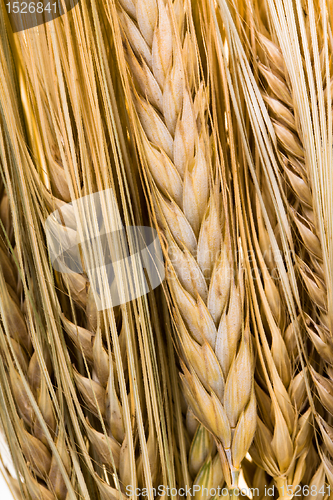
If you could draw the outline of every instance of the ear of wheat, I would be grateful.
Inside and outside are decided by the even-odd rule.
[[[152,16],[149,29],[142,25],[142,13],[148,10],[146,3],[139,1],[131,12],[126,4],[119,5],[118,16],[125,48],[126,60],[131,73],[130,79],[133,92],[127,96],[135,107],[135,117],[138,121],[136,139],[145,168],[144,174],[148,183],[153,212],[164,235],[167,254],[167,272],[170,289],[176,306],[174,314],[176,331],[185,362],[182,377],[185,394],[196,417],[215,437],[220,454],[225,479],[230,490],[236,487],[241,462],[251,443],[255,427],[255,400],[252,380],[253,365],[249,327],[244,313],[242,272],[232,277],[234,266],[229,245],[228,216],[223,216],[222,198],[217,160],[213,154],[206,113],[208,96],[205,84],[198,70],[195,37],[190,28],[188,6],[178,10],[162,2],[152,2],[149,11]]]
[[[301,100],[306,90],[299,85],[299,79],[295,75],[295,69],[288,58],[279,29],[274,33],[281,46],[277,45],[271,40],[260,34],[260,43],[263,56],[267,59],[259,64],[259,69],[267,83],[267,90],[264,95],[277,139],[277,147],[287,183],[286,196],[288,196],[290,217],[297,229],[301,245],[296,246],[296,263],[303,285],[308,293],[308,300],[302,300],[302,309],[306,330],[311,341],[328,368],[332,362],[331,343],[331,272],[327,242],[328,231],[324,229],[326,188],[322,183],[321,173],[330,168],[321,146],[318,146],[318,136],[309,134],[308,125],[310,119],[316,124],[316,109],[304,108]],[[319,84],[317,99],[319,111],[325,105],[331,106],[328,93],[330,67],[328,50],[322,42],[325,18],[318,22],[315,34],[311,25],[314,5],[310,2],[299,17],[299,22],[305,29],[308,44],[304,48],[304,57],[308,58],[306,68],[297,68],[300,76],[304,70],[312,93],[315,79]],[[310,371],[322,405],[332,412],[332,407],[325,396],[331,384],[329,368],[325,370],[328,377],[323,376],[312,366]],[[323,425],[321,417],[315,414],[322,437],[328,451],[332,449],[330,436],[331,428],[329,424]],[[322,115],[321,127],[322,143],[327,141],[328,149],[330,141],[326,118]],[[332,475],[332,467],[327,459],[324,460],[328,476]],[[320,74],[316,73],[313,68],[320,64]],[[296,198],[296,204],[292,194],[287,191],[291,188]],[[274,15],[273,8],[268,15]]]
[[[301,483],[305,470],[306,458],[311,445],[311,428],[312,408],[307,406],[306,378],[308,373],[300,363],[297,342],[297,324],[281,314],[285,298],[278,282],[274,283],[269,268],[280,271],[278,263],[267,256],[266,242],[274,242],[274,236],[268,235],[259,203],[252,203],[256,196],[249,192],[251,184],[242,178],[242,171],[238,168],[236,189],[245,184],[246,188],[240,195],[243,208],[240,214],[245,231],[244,238],[249,257],[247,269],[253,304],[254,321],[256,333],[256,346],[261,368],[256,370],[256,392],[259,412],[258,425],[254,443],[250,451],[253,460],[273,477],[281,498],[292,498],[296,487]],[[229,16],[230,38],[235,37],[232,41],[238,58],[244,61],[245,55],[243,48],[239,46],[239,35],[227,6],[221,2],[220,6],[224,16]],[[258,91],[255,80],[250,77],[248,86]],[[231,78],[226,68],[226,76],[230,87],[236,78]],[[249,67],[245,63],[241,69],[247,74]],[[271,218],[265,211],[266,220],[269,227]],[[221,54],[221,58],[225,57],[223,48],[218,45]],[[243,74],[239,69],[238,73],[241,80]],[[247,160],[252,161],[251,152]],[[256,235],[258,226],[260,238]],[[235,100],[236,111],[239,103]],[[286,307],[290,299],[287,295]],[[290,485],[289,492],[286,485]],[[253,177],[257,180],[254,172]],[[267,264],[264,258],[265,253]]]
[[[54,308],[50,318],[57,316],[57,329],[63,326],[68,344],[61,344],[65,351],[59,351],[60,369],[68,385],[65,393],[76,441],[92,480],[81,475],[79,479],[82,494],[86,499],[91,494],[118,496],[129,485],[134,489],[138,485],[148,487],[152,499],[152,487],[155,482],[173,484],[172,458],[167,452],[167,431],[164,412],[169,411],[162,403],[160,382],[158,373],[152,326],[145,323],[141,318],[147,318],[147,302],[140,301],[132,308],[123,306],[122,311],[108,311],[102,315],[97,313],[89,284],[83,275],[73,273],[66,276],[56,275],[56,284],[60,292],[59,298],[44,289],[44,299]],[[65,83],[70,90],[70,73],[65,61],[63,74],[58,64],[60,53],[65,57],[63,42],[69,35],[69,25],[65,34],[59,22],[54,29],[41,31],[41,39],[36,41],[33,33],[21,38],[15,49],[20,59],[20,74],[22,90],[33,97],[25,101],[24,112],[29,127],[31,145],[36,155],[38,167],[44,167],[44,173],[40,180],[30,162],[26,174],[30,183],[40,190],[37,198],[42,207],[42,211],[36,203],[32,212],[38,213],[43,221],[46,214],[61,207],[64,201],[69,201],[77,196],[81,177],[85,179],[85,189],[94,191],[96,183],[101,187],[104,181],[108,186],[109,174],[102,168],[91,176],[87,164],[76,165],[76,149],[72,150],[72,141],[77,130],[55,106],[58,87],[52,84],[59,76],[60,86]],[[32,64],[28,55],[40,50],[43,55],[37,65]],[[75,118],[78,124],[84,115],[90,121],[83,108],[77,107]],[[47,277],[45,282],[52,284],[48,263],[39,275]],[[120,178],[125,214],[127,193]],[[75,365],[72,369],[67,349],[75,356]],[[97,153],[90,144],[96,162],[103,148]],[[67,56],[70,60],[74,46],[70,45]],[[62,95],[64,109],[68,108],[67,98]],[[124,170],[118,166],[117,176],[124,175]],[[100,129],[100,143],[107,140]],[[148,416],[149,425],[144,425],[143,414]],[[112,117],[106,115],[107,123],[111,127]],[[82,90],[82,103],[87,97],[83,94],[88,88]],[[111,162],[107,156],[99,163]],[[47,68],[47,61],[50,57],[53,64]],[[57,342],[65,342],[61,333]],[[50,330],[54,336],[55,322]],[[52,197],[45,187],[53,190]],[[100,120],[106,116],[99,111]],[[84,23],[79,13],[78,22]],[[82,158],[86,151],[83,143]],[[155,314],[155,324],[157,329],[158,320]],[[46,107],[37,106],[42,101]],[[71,93],[70,98],[75,99],[75,95]],[[96,108],[90,112],[96,115]],[[78,63],[77,72],[81,69]]]

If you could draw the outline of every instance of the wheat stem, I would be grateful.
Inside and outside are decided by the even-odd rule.
[[[150,193],[150,203],[164,237],[164,245],[167,252],[167,276],[175,307],[174,316],[178,338],[187,366],[183,365],[182,379],[186,396],[195,415],[213,434],[217,440],[225,478],[229,487],[233,488],[239,465],[251,442],[255,425],[255,403],[252,382],[253,365],[248,327],[243,317],[242,292],[242,274],[232,277],[234,266],[229,246],[228,222],[223,213],[218,161],[214,154],[213,138],[209,133],[208,102],[208,88],[200,77],[195,36],[191,31],[191,11],[188,3],[176,4],[154,0],[149,2],[140,0],[134,5],[121,2],[118,13],[133,92],[128,94],[129,101],[134,103],[137,123],[136,139],[145,168],[144,173]],[[146,19],[143,14],[148,12],[150,17]]]
[[[30,307],[27,303],[28,297],[22,309],[20,297],[22,288],[21,276],[17,277],[17,264],[11,262],[5,251],[6,247],[1,250],[0,269],[0,276],[2,293],[0,299],[0,306],[3,326],[1,342],[2,362],[6,368],[7,374],[13,396],[7,394],[6,398],[13,397],[16,408],[12,417],[15,422],[15,429],[18,442],[27,464],[26,473],[30,479],[25,480],[29,493],[46,490],[43,485],[32,479],[32,474],[37,476],[41,480],[46,482],[49,497],[63,499],[67,497],[67,487],[63,475],[64,467],[67,474],[71,471],[71,462],[66,452],[67,438],[63,426],[59,420],[59,402],[55,407],[54,400],[54,392],[50,393],[48,387],[53,370],[45,344],[39,342],[33,325],[25,315]],[[12,442],[11,438],[7,436],[8,442]],[[4,419],[1,424],[6,427]],[[37,414],[33,406],[38,408]],[[59,468],[59,460],[63,461]]]

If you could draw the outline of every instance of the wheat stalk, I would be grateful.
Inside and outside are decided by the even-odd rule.
[[[253,365],[248,324],[243,320],[242,273],[230,278],[234,267],[230,250],[227,218],[223,214],[218,162],[214,155],[207,117],[207,88],[198,71],[197,52],[194,35],[191,31],[191,14],[189,4],[139,1],[135,4],[120,2],[118,13],[133,92],[132,97],[138,121],[137,143],[146,169],[145,173],[151,193],[151,203],[163,234],[168,254],[167,271],[169,285],[176,306],[174,316],[178,338],[185,360],[182,377],[185,394],[196,417],[215,437],[222,461],[224,476],[230,490],[236,486],[241,462],[252,440],[255,426],[255,402],[252,380]]]
[[[310,308],[303,299],[302,305],[306,328],[309,337],[321,358],[325,361],[327,378],[315,370],[316,360],[311,360],[312,366],[310,370],[321,405],[327,408],[332,414],[333,408],[326,395],[331,389],[330,368],[333,353],[331,340],[330,285],[330,271],[326,264],[327,258],[325,243],[322,232],[322,220],[315,186],[316,178],[313,172],[313,162],[310,158],[311,149],[305,138],[306,132],[296,98],[298,90],[290,76],[290,67],[284,63],[284,57],[280,48],[274,41],[260,33],[259,39],[261,54],[266,61],[258,63],[259,69],[267,84],[264,94],[264,99],[271,117],[277,140],[278,151],[286,180],[286,194],[289,199],[289,211],[291,219],[297,229],[300,245],[296,251],[296,265],[302,280],[303,286],[307,291]],[[312,49],[312,65],[315,66],[320,58],[321,81],[317,84],[323,86],[323,93],[329,106],[327,83],[325,76],[326,69],[330,75],[331,68],[326,66],[325,48],[321,37],[323,18],[316,25],[319,47]],[[314,411],[324,444],[321,455],[331,485],[333,469],[331,462],[324,455],[324,448],[332,455],[332,427],[328,424]],[[308,4],[304,22],[309,42],[314,40],[311,30],[311,3]],[[296,198],[288,192],[290,187]]]
[[[124,492],[127,486],[148,486],[151,499],[153,484],[173,484],[172,457],[168,457],[167,441],[169,429],[165,428],[166,401],[162,400],[154,350],[153,329],[158,328],[157,315],[150,326],[147,304],[143,301],[97,314],[90,286],[83,274],[56,275],[56,284],[60,291],[61,321],[67,336],[69,349],[75,348],[75,367],[72,374],[77,390],[83,401],[82,410],[78,408],[79,421],[91,445],[82,447],[90,470],[93,465],[99,474],[94,476],[101,495],[116,494],[103,480]],[[45,208],[42,219],[52,211],[61,208],[62,204],[83,194],[112,185],[115,192],[120,189],[119,197],[125,216],[125,223],[130,224],[133,214],[125,177],[124,162],[115,144],[124,146],[123,154],[128,165],[127,152],[122,135],[114,136],[113,124],[119,117],[115,116],[118,110],[116,104],[110,112],[108,99],[115,101],[116,97],[110,84],[111,70],[104,79],[87,81],[87,85],[74,89],[71,81],[74,68],[78,75],[82,70],[80,63],[69,66],[78,42],[70,37],[70,26],[65,23],[65,32],[57,24],[55,30],[42,30],[40,40],[36,41],[32,36],[21,40],[22,63],[25,80],[31,99],[25,107],[25,114],[34,131],[32,143],[36,156],[49,174],[43,183],[52,191],[52,197],[32,170],[31,174],[41,191],[41,202]],[[55,105],[62,85],[67,86],[75,111],[75,122],[68,121],[68,116]],[[96,34],[93,45],[96,57],[103,59],[104,42],[101,29]],[[105,97],[104,106],[99,107],[90,94],[91,86],[96,93],[98,85],[102,86]],[[78,11],[76,22],[89,33],[92,20],[84,18]],[[81,52],[82,64],[94,74],[92,62],[86,52]],[[76,152],[71,145],[77,134],[79,138],[81,162],[77,161]],[[114,157],[106,153],[108,137],[112,137]],[[92,153],[92,160],[96,166],[92,171],[88,160],[87,147]],[[32,54],[42,54],[37,64],[31,64]],[[63,57],[64,75],[59,69],[59,51]],[[63,110],[68,106],[65,95],[61,95]],[[89,112],[87,105],[75,107],[78,102],[91,104]],[[75,126],[85,121],[85,131]],[[67,53],[64,48],[68,40],[72,40]],[[95,122],[91,121],[90,116],[95,116]],[[81,177],[84,186],[81,192]],[[83,138],[87,134],[87,145]]]
[[[0,273],[1,289],[0,306],[2,322],[1,335],[1,350],[3,367],[1,375],[2,381],[8,392],[2,395],[3,405],[7,405],[14,427],[15,437],[8,435],[8,425],[6,421],[6,414],[3,410],[1,417],[3,427],[7,432],[7,439],[11,446],[16,439],[26,463],[25,485],[19,483],[20,489],[33,498],[66,499],[68,491],[63,475],[64,469],[69,475],[73,466],[67,451],[67,436],[63,424],[59,419],[59,408],[54,403],[54,392],[51,396],[49,388],[53,369],[45,343],[38,342],[34,324],[27,318],[29,307],[27,296],[24,303],[20,300],[23,289],[21,279],[14,261],[16,253],[11,254],[9,247],[1,242],[3,246],[0,250]],[[8,225],[11,220],[8,204],[8,212],[3,210],[1,218]],[[59,468],[59,458],[63,464]],[[33,401],[39,410],[36,412]],[[6,385],[3,376],[8,380]],[[4,230],[4,237],[8,236]]]
[[[238,218],[242,233],[246,258],[247,279],[252,299],[253,327],[255,332],[258,361],[255,374],[258,409],[258,423],[254,444],[250,449],[250,453],[255,463],[273,477],[281,498],[292,498],[294,491],[287,491],[286,484],[297,486],[301,481],[305,470],[304,465],[311,442],[311,409],[307,407],[307,394],[305,382],[305,372],[299,369],[299,358],[297,346],[296,327],[283,312],[286,307],[279,283],[274,281],[269,269],[268,265],[279,270],[277,262],[271,261],[271,256],[265,261],[267,240],[273,244],[274,238],[268,234],[257,194],[252,188],[247,175],[248,166],[253,160],[247,141],[246,121],[240,117],[239,110],[242,104],[240,95],[233,99],[233,108],[240,131],[240,153],[234,175],[235,198],[239,200]],[[225,21],[229,36],[228,41],[233,50],[229,56],[230,61],[237,60],[241,62],[233,75],[226,62],[224,45],[218,40],[217,49],[221,62],[221,73],[232,93],[237,85],[241,85],[245,95],[248,90],[244,81],[250,82],[248,87],[255,84],[244,62],[246,55],[236,26],[226,3],[220,2],[220,9],[213,18],[217,32],[221,30],[219,22]],[[259,159],[253,155],[257,162],[256,169],[260,168]]]
[[[0,21],[1,30],[0,59],[1,85],[2,102],[0,119],[1,167],[1,258],[1,358],[1,425],[5,433],[14,461],[18,482],[17,486],[26,498],[75,498],[73,485],[77,478],[72,461],[77,459],[64,426],[62,384],[57,359],[50,357],[52,343],[45,333],[47,329],[47,316],[36,305],[40,297],[38,290],[38,271],[27,267],[30,257],[25,245],[31,236],[28,247],[32,248],[38,229],[29,234],[32,224],[28,225],[24,216],[32,212],[22,203],[22,187],[17,181],[23,157],[27,165],[30,160],[25,147],[19,142],[24,136],[18,109],[18,99],[15,75],[8,56],[10,49],[1,14]]]
[[[108,316],[107,327],[104,331],[105,336],[108,341],[108,354],[104,351],[98,320],[91,297],[89,293],[86,279],[80,275],[70,275],[69,284],[66,288],[72,298],[72,304],[60,297],[60,301],[66,313],[77,315],[82,307],[87,308],[87,318],[84,325],[97,331],[85,331],[85,347],[87,347],[87,338],[93,339],[97,338],[97,342],[91,343],[91,349],[94,353],[92,361],[98,368],[90,372],[91,364],[88,368],[88,375],[95,376],[97,380],[93,380],[70,370],[67,365],[64,371],[64,376],[71,374],[69,386],[70,392],[73,388],[73,378],[79,390],[84,396],[84,403],[89,409],[89,414],[93,421],[93,428],[86,420],[77,398],[74,393],[74,400],[77,404],[77,415],[71,414],[72,421],[81,451],[101,495],[117,494],[116,490],[107,485],[109,471],[104,468],[110,469],[117,461],[117,466],[112,469],[110,478],[117,477],[117,469],[122,469],[123,488],[129,483],[135,488],[137,481],[136,476],[142,484],[145,480],[151,483],[158,470],[158,461],[156,455],[158,450],[154,429],[150,428],[147,444],[142,444],[142,451],[145,457],[139,457],[139,463],[135,464],[134,449],[134,433],[136,426],[135,421],[131,422],[130,411],[130,404],[133,412],[136,406],[138,417],[142,419],[138,402],[133,402],[137,396],[133,387],[133,379],[126,378],[122,367],[121,352],[116,323],[116,318],[111,311]],[[45,123],[45,116],[42,109],[36,114],[37,123],[31,115],[31,110],[28,106],[25,110],[27,121],[34,122],[33,130],[37,133],[32,142],[34,148],[41,149],[36,156],[40,159],[43,152],[41,148],[41,136],[47,140],[51,139],[49,145],[58,145],[54,138],[60,132],[54,133],[52,126],[52,121],[47,123],[47,127],[39,129],[39,125]],[[60,164],[53,163],[50,186],[57,195],[61,195],[64,200],[68,201],[68,184],[64,176],[64,170]],[[127,350],[125,361],[126,367],[133,345],[134,327],[128,316],[128,311],[124,311],[122,316],[123,332],[122,351]],[[39,198],[45,204],[48,212],[60,207],[62,202],[49,195],[34,172],[34,168],[29,163],[30,171],[30,181],[36,183],[42,194]],[[117,395],[119,380],[122,380],[122,399],[127,408],[127,444],[125,440],[121,409]],[[70,323],[63,315],[64,324],[71,333],[80,349],[84,353],[77,330],[82,333],[77,324]],[[110,328],[114,335],[113,340],[113,347],[116,342],[116,357],[117,371],[111,367],[114,363],[110,354],[110,344],[109,335]],[[107,416],[106,411],[110,416],[110,420],[107,424],[109,430],[110,436],[92,416],[94,412],[99,418],[103,412],[102,419]],[[35,85],[31,94],[37,96],[41,93],[51,91],[46,85],[43,89],[32,79]],[[52,292],[50,296],[46,298],[55,308],[59,315],[59,305]],[[24,49],[33,47],[33,32],[30,38],[22,40]],[[82,428],[92,444],[88,446],[82,437]],[[83,361],[79,354],[77,367],[82,371]],[[132,390],[129,399],[126,389],[127,381]],[[59,163],[57,148],[53,146],[52,151]],[[105,382],[105,375],[106,363],[109,371],[108,380]],[[96,475],[92,458],[96,457],[96,469],[100,475]],[[61,362],[68,363],[68,356],[66,352]],[[73,402],[68,400],[70,411],[74,409]],[[113,435],[123,442],[123,450]],[[29,71],[36,71],[29,61]],[[149,466],[149,458],[154,468],[151,472]],[[51,283],[52,279],[48,273],[47,283]],[[127,365],[133,368],[133,360]],[[73,393],[69,396],[68,391],[66,397],[73,398]],[[86,357],[91,360],[91,351]],[[62,356],[61,349],[56,355]],[[38,213],[37,205],[33,208]],[[58,283],[62,289],[61,279]],[[53,132],[53,137],[50,137],[50,131]],[[105,364],[100,365],[101,359]],[[60,147],[64,147],[63,140]],[[77,304],[77,311],[73,304]],[[88,499],[88,490],[85,495]],[[113,379],[117,376],[117,382]],[[139,375],[138,381],[142,380]],[[88,455],[91,450],[92,456]]]

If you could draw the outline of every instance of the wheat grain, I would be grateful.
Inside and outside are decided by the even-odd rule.
[[[321,464],[316,471],[313,476],[310,482],[309,483],[309,491],[315,492],[313,496],[317,499],[322,498],[328,499],[330,496],[325,479],[325,468],[323,464]],[[306,496],[304,495],[303,499]]]
[[[199,495],[205,494],[203,488],[207,488],[210,491],[222,487],[224,483],[224,479],[221,467],[220,460],[212,435],[203,425],[198,424],[195,433],[191,438],[192,438],[188,456],[188,466],[192,482],[190,486],[196,486],[200,487]],[[189,424],[188,418],[187,423]]]

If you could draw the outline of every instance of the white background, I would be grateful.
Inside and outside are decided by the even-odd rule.
[[[13,498],[3,477],[1,473],[0,478],[0,491],[1,499],[4,500],[13,500]]]

